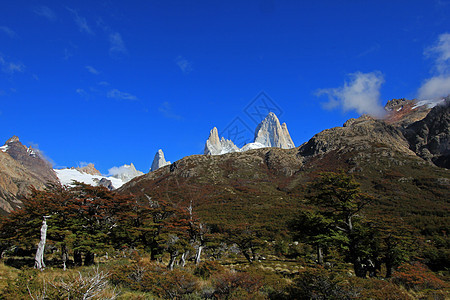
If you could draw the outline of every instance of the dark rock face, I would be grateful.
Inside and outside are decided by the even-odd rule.
[[[410,144],[410,149],[412,150],[425,160],[432,162],[439,167],[450,168],[450,99],[447,99],[443,105],[439,105],[433,108],[425,118],[410,125],[404,130],[404,135]]]
[[[105,187],[110,190],[114,190],[115,189],[111,181],[112,180],[105,179],[107,178],[103,178],[98,182],[98,186],[102,186]]]

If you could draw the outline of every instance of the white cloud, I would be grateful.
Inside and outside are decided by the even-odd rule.
[[[13,38],[17,37],[17,36],[16,32],[9,28],[10,27],[4,26],[0,26],[0,32],[2,32],[6,34],[10,37]]]
[[[3,72],[6,73],[12,74],[18,72],[23,72],[25,68],[25,66],[21,63],[15,63],[7,61],[0,55],[0,65]]]
[[[138,100],[138,98],[137,97],[133,95],[128,93],[122,92],[116,89],[112,89],[114,90],[110,90],[107,94],[107,97],[121,100]]]
[[[117,32],[114,33],[112,33],[109,35],[110,47],[109,52],[111,56],[116,57],[119,55],[128,53],[124,43],[121,35]]]
[[[434,59],[434,76],[425,80],[418,91],[418,99],[434,99],[444,97],[450,94],[450,33],[443,33],[438,38],[437,42],[432,46],[425,50],[424,54],[429,57]]]
[[[434,99],[444,97],[450,94],[450,76],[446,76],[442,75],[443,76],[437,76],[427,79],[418,90],[418,99]]]
[[[161,104],[158,109],[160,113],[161,113],[167,118],[177,120],[182,120],[183,118],[183,117],[174,113],[171,104],[167,101],[166,101],[162,103]]]
[[[86,66],[85,68],[91,73],[95,75],[99,75],[100,73],[98,70],[91,66]]]
[[[50,21],[54,21],[57,19],[56,15],[53,10],[46,6],[40,6],[34,9],[34,13],[47,19]]]
[[[109,169],[108,172],[108,176],[114,176],[118,178],[123,178],[130,179],[136,177],[137,173],[136,175],[135,169],[130,168],[130,166],[128,165],[122,165],[124,166],[117,167],[115,166]]]
[[[181,70],[182,72],[187,74],[191,72],[193,70],[192,65],[192,63],[188,61],[188,60],[181,56],[178,56],[175,60],[176,63]]]
[[[86,18],[80,16],[76,10],[69,8],[67,8],[72,14],[74,18],[74,20],[78,27],[80,31],[80,32],[84,32],[89,34],[92,35],[94,34],[93,30],[90,27],[87,22]]]
[[[450,33],[444,33],[439,36],[436,44],[429,48],[425,50],[424,54],[429,57],[435,58],[435,67],[438,73],[442,73],[450,71]]]
[[[376,117],[380,117],[384,114],[384,110],[380,102],[380,89],[384,81],[383,75],[379,72],[375,72],[365,73],[357,72],[355,73],[349,74],[350,80],[344,83],[344,86],[337,88],[321,89],[316,92],[317,96],[326,95],[328,96],[329,101],[323,104],[324,108],[329,109],[333,109],[339,107],[345,112],[352,110],[356,111],[360,114],[368,114]]]

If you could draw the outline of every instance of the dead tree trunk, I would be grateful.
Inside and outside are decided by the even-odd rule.
[[[61,249],[62,254],[63,268],[64,272],[66,269],[66,265],[68,258],[68,254],[67,249],[65,245],[63,245]]]
[[[41,271],[46,267],[44,261],[44,252],[46,241],[47,228],[48,228],[46,221],[46,217],[44,215],[44,219],[42,223],[41,232],[41,237],[36,254],[35,259],[35,268],[41,270]]]
[[[195,263],[198,265],[200,263],[201,255],[202,249],[203,251],[203,247],[204,246],[200,245],[199,246],[196,253],[195,259]]]
[[[169,263],[167,267],[169,270],[173,270],[174,265],[176,261],[176,259],[178,255],[178,251],[173,251],[175,252],[170,253],[170,259]]]
[[[180,261],[180,263],[179,261],[180,266],[184,268],[186,264],[186,257],[189,255],[189,251],[184,252],[181,256]]]

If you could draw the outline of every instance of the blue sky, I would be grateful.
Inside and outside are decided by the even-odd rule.
[[[157,150],[162,147],[168,160],[174,161],[188,155],[201,153],[210,130],[215,126],[225,135],[236,124],[250,138],[259,116],[249,114],[264,103],[279,111],[280,120],[286,123],[296,146],[301,144],[323,129],[342,125],[347,119],[365,113],[380,114],[380,107],[393,98],[432,98],[450,94],[450,1],[355,1],[274,1],[270,0],[238,1],[15,1],[1,1],[0,23],[0,140],[5,141],[13,135],[18,135],[23,143],[39,147],[57,167],[78,165],[92,161],[102,173],[108,173],[109,168],[132,162],[142,171],[147,172]]]

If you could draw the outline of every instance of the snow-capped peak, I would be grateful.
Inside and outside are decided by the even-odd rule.
[[[273,112],[270,112],[262,122],[256,127],[254,142],[244,145],[240,150],[231,140],[227,140],[223,137],[219,139],[217,128],[215,126],[210,132],[210,134],[206,143],[204,153],[206,155],[219,155],[234,152],[241,152],[254,149],[269,147],[277,147],[285,149],[295,148],[295,146],[290,136],[286,123],[280,124],[279,120]]]

